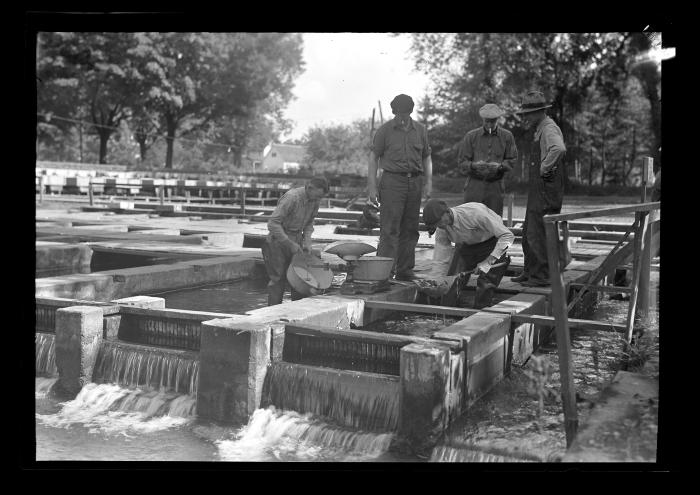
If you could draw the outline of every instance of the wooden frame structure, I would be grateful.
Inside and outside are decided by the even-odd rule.
[[[648,311],[648,285],[652,247],[651,229],[648,229],[650,213],[660,209],[660,202],[646,203],[646,187],[643,187],[642,204],[595,210],[577,213],[549,215],[544,215],[551,286],[552,290],[551,303],[552,313],[554,318],[561,379],[561,393],[564,412],[567,447],[571,445],[578,429],[578,422],[572,368],[571,348],[569,329],[571,325],[568,313],[587,290],[608,290],[597,285],[607,272],[621,264],[630,254],[632,244],[622,245],[632,231],[635,232],[633,243],[633,273],[631,286],[615,291],[620,292],[630,292],[630,298],[625,333],[627,344],[631,342],[635,318],[638,308],[643,315]],[[631,212],[635,212],[635,222],[619,241],[599,267],[591,274],[568,306],[559,253],[564,240],[560,230],[566,229],[566,221],[575,219],[605,216]],[[643,307],[636,308],[640,290],[646,295],[641,297]],[[646,285],[643,279],[642,272],[646,273]],[[653,226],[661,221],[655,220]]]

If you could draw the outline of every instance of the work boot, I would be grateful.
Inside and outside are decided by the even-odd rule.
[[[528,280],[528,275],[524,272],[519,275],[515,277],[512,277],[511,280],[512,282],[521,283]]]
[[[532,287],[542,287],[549,286],[550,282],[546,280],[534,279],[531,278],[521,283],[523,286]]]

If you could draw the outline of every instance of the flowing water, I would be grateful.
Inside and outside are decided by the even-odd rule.
[[[146,346],[116,345],[103,347],[94,382],[86,384],[73,400],[62,402],[51,396],[50,390],[56,380],[50,364],[51,334],[36,335],[37,374],[35,388],[36,460],[158,461],[373,462],[419,461],[391,451],[396,421],[395,395],[391,381],[376,381],[387,389],[380,392],[371,380],[372,373],[355,374],[328,369],[310,372],[313,367],[286,363],[272,369],[266,408],[256,410],[246,425],[219,425],[199,420],[194,416],[196,384],[193,353],[155,352],[149,358]],[[432,451],[431,462],[535,462],[559,460],[565,451],[565,446],[556,345],[547,345],[523,367],[514,367],[510,375],[450,427],[443,442]],[[622,339],[611,332],[572,331],[572,348],[580,423],[585,422],[594,397],[609,382],[619,368],[622,352]],[[626,317],[627,302],[604,300],[599,304],[592,319],[622,323]],[[421,336],[451,323],[429,317]],[[658,328],[658,314],[654,312],[645,326]],[[352,383],[354,376],[368,378],[365,382]],[[411,332],[411,322],[410,317],[403,331]]]
[[[55,362],[55,335],[47,333],[37,332],[35,335],[35,372],[37,376],[46,376],[50,377],[58,375]]]
[[[435,447],[431,457],[433,462],[509,462],[514,458],[525,461],[558,462],[566,451],[563,409],[559,392],[561,387],[556,343],[553,336],[551,341],[543,347],[522,367],[513,366],[510,374],[500,383],[471,407],[468,412],[451,425],[442,444]],[[584,424],[592,409],[596,397],[611,381],[621,368],[624,358],[623,335],[614,332],[571,329],[571,347],[579,424]],[[602,297],[589,319],[625,325],[629,301],[612,300],[607,295]],[[636,326],[650,335],[658,334],[658,310],[652,309],[648,318],[637,322]],[[658,273],[652,273],[651,286],[658,287]]]

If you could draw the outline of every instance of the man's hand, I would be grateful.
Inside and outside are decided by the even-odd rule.
[[[430,199],[431,198],[432,188],[432,181],[427,181],[423,189],[423,194],[426,201]]]
[[[554,176],[554,169],[551,169],[547,171],[541,171],[541,178],[546,182],[550,182],[553,180]]]
[[[487,258],[478,264],[477,265],[474,271],[475,275],[481,272],[486,273],[490,270],[492,265],[496,260],[497,259],[490,255]]]
[[[295,242],[294,241],[290,241],[291,243],[290,247],[292,254],[296,254],[303,253],[303,250],[301,246]]]
[[[369,186],[368,189],[368,201],[376,206],[377,204],[378,206],[377,195],[377,191],[376,186]]]

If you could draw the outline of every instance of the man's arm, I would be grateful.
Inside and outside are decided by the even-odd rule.
[[[508,228],[504,226],[503,221],[495,214],[491,215],[479,215],[477,218],[477,223],[485,230],[493,234],[497,239],[495,247],[489,256],[493,258],[491,262],[499,259],[514,242],[514,235]]]
[[[298,245],[290,239],[285,232],[282,223],[284,219],[291,211],[293,204],[292,200],[288,195],[284,195],[279,201],[277,206],[270,217],[267,224],[268,230],[272,235],[273,239],[282,244],[285,244],[293,248]]]
[[[368,197],[369,201],[375,204],[377,203],[377,178],[378,160],[373,150],[370,150],[368,160]]]
[[[423,158],[423,169],[425,178],[425,182],[423,190],[424,196],[426,200],[430,199],[432,192],[432,162],[431,155],[427,155],[429,156]]]
[[[377,179],[378,161],[384,152],[385,131],[383,127],[380,127],[375,134],[373,140],[368,158],[368,197],[369,201],[375,204],[377,203]]]
[[[566,152],[566,148],[564,144],[562,135],[558,127],[551,125],[545,125],[543,129],[541,138],[545,152],[540,165],[540,174],[543,175],[549,173],[559,162]]]
[[[509,134],[506,138],[506,143],[503,162],[501,163],[501,167],[503,172],[507,173],[512,171],[517,157],[517,148],[513,134]]]
[[[311,246],[312,234],[314,230],[314,220],[317,216],[320,205],[320,201],[315,204],[314,209],[311,216],[309,221],[303,226],[302,233],[303,244],[304,249],[310,250]]]

